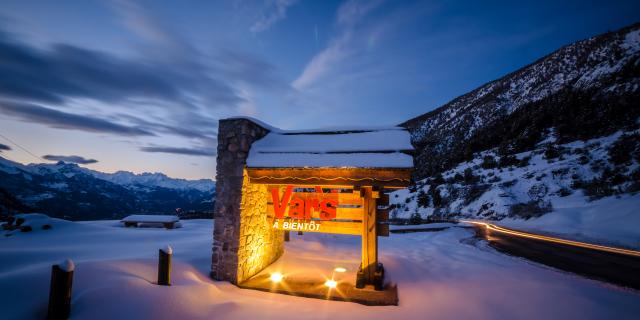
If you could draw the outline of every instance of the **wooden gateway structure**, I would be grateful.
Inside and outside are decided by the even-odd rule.
[[[254,275],[276,259],[282,252],[284,234],[291,231],[331,233],[362,236],[362,261],[357,274],[356,287],[361,288],[371,284],[376,290],[382,290],[384,282],[384,269],[378,258],[378,236],[389,236],[388,213],[389,200],[387,191],[408,186],[413,166],[412,149],[409,133],[403,128],[346,129],[295,131],[283,131],[247,118],[221,120],[219,134],[217,188],[212,273],[213,278],[239,283]],[[258,236],[261,246],[245,250],[256,237],[256,233],[263,233]],[[227,175],[234,172],[238,174],[235,187],[230,185],[231,179]],[[235,264],[222,260],[226,257],[232,259]],[[229,249],[238,251],[234,254],[229,254]]]

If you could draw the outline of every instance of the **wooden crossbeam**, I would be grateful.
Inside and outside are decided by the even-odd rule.
[[[295,219],[273,219],[272,225],[274,229],[294,231],[313,232],[338,234],[353,235],[360,235],[362,231],[362,222],[342,221],[327,221],[313,220],[314,229],[310,227],[310,221],[299,220]]]

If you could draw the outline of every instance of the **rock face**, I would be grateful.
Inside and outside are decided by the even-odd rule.
[[[266,216],[268,193],[265,185],[250,184],[245,168],[246,161],[251,144],[266,135],[269,130],[247,119],[220,119],[218,137],[217,174],[216,178],[217,188],[214,216],[216,221],[213,234],[214,242],[213,247],[211,277],[217,280],[225,280],[237,284],[254,275],[281,256],[284,249],[284,236],[282,231],[272,229]]]

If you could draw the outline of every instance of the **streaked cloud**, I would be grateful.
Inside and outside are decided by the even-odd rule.
[[[295,4],[298,0],[268,0],[264,2],[264,6],[261,12],[258,20],[254,23],[250,29],[251,32],[256,33],[262,32],[268,30],[273,25],[282,19],[286,18],[287,9],[291,6]]]
[[[140,150],[144,152],[157,153],[165,153],[185,155],[200,156],[216,156],[216,150],[212,148],[186,148],[180,147],[158,146],[148,146],[146,147],[141,147]]]
[[[62,155],[45,155],[41,158],[52,161],[61,161],[69,163],[84,164],[90,164],[97,163],[98,161],[94,159],[88,159],[81,156],[73,155],[66,156]]]
[[[10,146],[6,145],[0,143],[0,152],[4,151],[8,151],[13,149]]]
[[[298,90],[303,90],[312,86],[335,69],[340,69],[340,63],[352,56],[366,46],[367,42],[371,35],[371,30],[363,30],[359,25],[365,18],[370,13],[381,5],[382,1],[372,1],[350,0],[340,6],[336,14],[336,22],[338,29],[337,35],[331,38],[327,47],[314,56],[306,66],[302,72],[292,83],[292,87]]]
[[[53,128],[77,130],[88,132],[101,133],[107,133],[124,136],[154,136],[155,134],[149,131],[131,126],[127,126],[88,115],[81,115],[64,112],[44,107],[34,104],[9,101],[0,101],[0,111],[5,114],[19,119],[28,122],[43,124]]]

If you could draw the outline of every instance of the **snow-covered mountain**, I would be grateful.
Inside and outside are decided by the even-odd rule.
[[[149,173],[137,174],[121,171],[112,174],[100,172],[81,167],[76,164],[61,162],[53,164],[35,164],[23,165],[0,157],[0,199],[2,199],[0,210],[9,209],[19,211],[36,210],[53,216],[87,220],[94,219],[118,218],[131,213],[174,213],[178,207],[184,210],[213,211],[213,195],[215,191],[215,182],[207,179],[196,180],[172,179],[161,173]]]
[[[171,189],[177,189],[181,190],[194,189],[209,193],[215,189],[215,184],[213,180],[209,179],[190,180],[182,179],[170,178],[161,173],[146,173],[136,174],[126,171],[120,171],[113,173],[105,173],[92,171],[92,174],[96,177],[117,184],[130,187],[141,186],[161,187]]]
[[[408,190],[398,191],[391,196],[395,206],[391,216],[399,218],[465,218],[538,220],[549,213],[557,217],[559,212],[564,212],[565,224],[596,226],[606,215],[608,222],[619,221],[618,226],[623,227],[625,223],[640,222],[640,215],[630,213],[640,206],[640,26],[636,25],[568,45],[519,70],[484,85],[430,112],[403,123],[412,133],[412,142],[416,148],[414,185]],[[617,210],[610,210],[612,203],[625,205]]]
[[[434,110],[403,123],[411,131],[413,144],[418,147],[416,177],[420,179],[449,168],[464,160],[471,160],[473,153],[498,146],[509,151],[523,151],[531,147],[542,138],[541,133],[546,128],[557,127],[559,141],[565,142],[579,138],[591,138],[613,133],[621,127],[634,123],[640,113],[638,106],[640,87],[640,23],[629,27],[568,45],[535,62],[501,78],[486,84]]]

